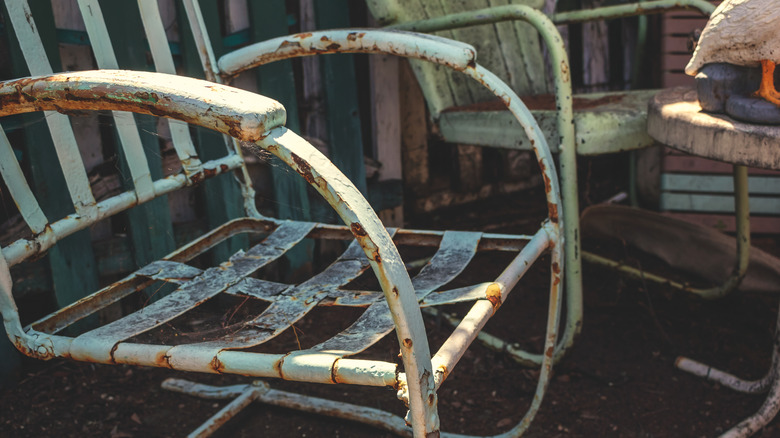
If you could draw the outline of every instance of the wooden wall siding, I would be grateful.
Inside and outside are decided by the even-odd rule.
[[[239,31],[243,25],[250,26],[250,37],[252,41],[260,41],[290,33],[287,18],[287,11],[284,2],[273,2],[261,5],[256,2],[250,2],[247,9],[247,2],[231,1],[229,17],[237,16],[237,20],[231,20],[236,26],[232,31]],[[287,111],[287,127],[296,132],[301,132],[301,127],[298,100],[298,94],[296,90],[293,62],[288,60],[274,63],[258,68],[254,80],[257,88],[260,93],[273,98],[282,103]],[[271,160],[271,175],[276,206],[277,217],[301,220],[311,220],[310,203],[307,192],[307,183],[293,172],[289,172],[287,166],[274,156]],[[314,242],[306,240],[285,254],[293,272],[309,269],[306,261],[311,260],[314,249]],[[245,22],[241,17],[251,18]]]
[[[372,136],[373,157],[381,164],[376,178],[379,185],[374,191],[382,191],[382,187],[388,187],[394,185],[400,188],[402,183],[401,142],[400,71],[400,59],[395,56],[374,55],[369,58],[369,67],[371,82]],[[381,219],[386,226],[403,227],[403,206],[399,205],[393,208],[386,208],[378,212]]]
[[[664,152],[662,160],[662,171],[660,177],[660,209],[673,217],[730,232],[735,231],[733,191],[732,165],[689,155],[667,148]],[[780,233],[780,172],[772,170],[758,169],[749,169],[749,183],[751,222],[751,233],[771,234]]]
[[[233,174],[225,174],[205,181],[199,190],[198,204],[204,208],[209,230],[231,219],[242,216],[244,212],[241,190]],[[178,23],[180,34],[186,37],[181,38],[182,62],[182,73],[190,77],[205,78],[203,68],[181,4],[177,1],[178,11]],[[223,38],[227,33],[220,18],[225,14],[220,9],[221,2],[217,0],[200,0],[200,6],[215,56],[219,57],[227,51]],[[198,152],[205,161],[225,155],[225,150],[232,147],[232,143],[223,136],[211,130],[196,127],[194,138]],[[223,261],[241,248],[246,248],[248,241],[245,235],[234,237],[216,247],[212,253],[216,262]]]
[[[684,73],[684,68],[692,55],[687,48],[690,35],[695,29],[703,29],[708,19],[699,13],[692,11],[680,11],[678,12],[670,12],[663,15],[662,26],[662,86],[666,88],[678,86],[693,86],[693,78]]]
[[[582,90],[588,92],[606,91],[610,89],[610,55],[608,33],[608,24],[604,21],[595,21],[582,24]],[[582,9],[589,9],[599,7],[605,4],[605,0],[582,0]]]
[[[331,161],[347,176],[364,195],[368,194],[366,182],[361,116],[356,85],[357,81],[355,70],[355,55],[324,56],[321,61],[321,77],[324,87],[325,106],[327,115],[328,142]],[[315,21],[318,29],[329,29],[350,27],[349,1],[345,0],[331,0],[326,2],[314,1]]]
[[[130,237],[133,257],[136,266],[140,267],[171,252],[175,247],[169,207],[167,197],[160,197],[132,209],[117,219],[127,221],[119,225],[122,229],[126,229]],[[101,7],[117,61],[120,68],[149,71],[154,69],[146,55],[147,44],[137,5],[133,2],[123,2],[108,4],[104,2]],[[152,178],[156,179],[162,176],[162,158],[157,118],[151,116],[133,115],[140,134]],[[117,135],[116,129],[111,128],[111,137],[123,176],[123,189],[130,189],[133,185],[124,155],[120,150],[121,139]],[[80,15],[73,19],[81,20]]]
[[[31,171],[33,190],[40,194],[38,198],[48,218],[62,218],[74,211],[58,160],[52,159],[55,155],[52,138],[45,126],[42,112],[21,117],[23,125],[30,128],[24,130],[24,140],[23,153],[27,156],[26,164]],[[91,238],[89,230],[84,230],[65,239],[49,252],[48,259],[54,293],[59,306],[67,305],[83,297],[85,291],[97,289],[98,278],[95,260],[90,242]],[[54,24],[54,18],[50,1],[35,1],[30,4],[48,57],[55,70],[61,70],[59,53]],[[10,50],[13,77],[28,76],[29,72],[5,8],[3,6],[4,29]]]

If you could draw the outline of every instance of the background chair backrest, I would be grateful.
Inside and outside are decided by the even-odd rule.
[[[435,34],[473,45],[477,50],[479,63],[499,76],[520,96],[548,93],[549,85],[545,70],[545,62],[538,33],[531,25],[520,21],[508,22],[470,27],[439,32]],[[495,99],[492,95],[478,85],[459,74],[442,67],[421,61],[410,61],[426,99],[431,116],[435,119],[440,112],[448,108],[468,105]],[[421,0],[367,0],[370,11],[380,24],[396,24],[502,5],[519,4],[541,9],[544,0],[514,0],[492,1],[483,0],[436,2]]]

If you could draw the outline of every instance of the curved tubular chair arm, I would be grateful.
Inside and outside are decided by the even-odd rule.
[[[286,121],[286,113],[282,105],[267,97],[226,86],[195,79],[159,73],[113,70],[82,71],[25,78],[0,82],[0,116],[39,111],[54,111],[103,110],[126,111],[175,119],[207,127],[229,135],[243,141],[254,142],[261,140],[271,129],[282,126]]]
[[[337,29],[333,30],[309,32],[275,38],[247,46],[229,53],[219,59],[218,64],[221,75],[230,77],[249,69],[265,64],[295,57],[331,53],[384,53],[426,60],[462,71],[476,62],[476,50],[470,45],[435,36],[401,31],[391,31],[371,29]]]
[[[561,158],[560,166],[563,173],[576,170],[576,149],[573,120],[572,91],[568,58],[564,43],[554,24],[562,24],[662,12],[673,9],[694,8],[709,16],[715,8],[705,0],[654,0],[645,2],[603,7],[555,14],[551,19],[535,8],[525,5],[513,5],[499,6],[388,26],[387,29],[403,30],[421,32],[430,32],[504,21],[522,20],[534,26],[540,34],[549,50],[554,81],[556,105],[559,112],[557,123],[560,144]],[[583,314],[581,271],[579,263],[570,263],[566,266],[567,296],[567,319],[564,333],[556,348],[555,362],[561,359],[572,345],[582,326]],[[578,218],[572,218],[564,230],[566,241],[566,252],[578,259],[580,250]],[[576,178],[568,178],[562,188],[564,211],[579,212]],[[538,364],[541,359],[539,355],[520,352],[524,359]]]
[[[576,172],[576,150],[574,125],[572,89],[569,63],[564,43],[552,20],[540,11],[525,5],[509,5],[483,9],[390,26],[388,28],[424,32],[428,32],[512,20],[522,20],[534,26],[548,47],[552,69],[556,106],[558,110],[557,127],[559,137],[560,163],[561,172]],[[567,286],[566,298],[567,302],[567,315],[564,333],[556,346],[555,357],[556,362],[562,358],[574,342],[581,329],[583,316],[582,288],[579,263],[569,263],[564,267]],[[578,212],[579,208],[576,178],[568,178],[562,187],[563,211]],[[572,217],[564,229],[566,254],[580,254],[579,242],[578,217]],[[522,352],[524,359],[539,364],[543,359],[541,355]]]
[[[224,56],[219,62],[223,74],[227,75],[267,63],[296,56],[339,53],[386,53],[426,60],[450,67],[463,73],[485,86],[504,103],[522,126],[534,149],[545,183],[549,219],[543,227],[548,236],[552,262],[551,287],[544,353],[536,356],[541,367],[541,371],[535,397],[522,420],[511,430],[501,436],[512,437],[520,435],[528,428],[540,405],[548,384],[556,353],[557,331],[560,317],[564,238],[561,232],[563,221],[557,173],[552,156],[543,133],[530,112],[514,91],[499,78],[475,62],[474,57],[466,63],[443,58],[454,51],[456,55],[465,45],[447,39],[418,34],[384,30],[330,30],[299,34],[258,43]],[[459,326],[457,331],[478,331],[492,315],[493,310],[490,304],[470,312],[468,323]],[[556,42],[560,50],[552,58],[562,66],[557,78],[556,86],[571,96],[568,72],[568,66],[562,42],[558,36]],[[523,7],[522,11],[529,16],[528,20],[537,23],[550,35],[558,35],[554,26],[544,14],[531,8]],[[559,102],[563,112],[569,114],[568,123],[561,127],[562,140],[573,143],[572,102],[570,97]],[[504,300],[514,284],[508,285],[502,290],[500,300]],[[327,42],[327,47],[307,42]],[[437,56],[431,56],[436,50],[440,50]],[[409,394],[415,394],[410,387]]]
[[[104,110],[127,111],[176,119],[213,129],[243,141],[251,142],[268,149],[297,171],[324,196],[342,218],[362,246],[382,287],[394,319],[410,389],[421,397],[410,399],[411,421],[418,436],[437,431],[435,393],[430,354],[421,314],[411,282],[395,246],[371,207],[352,184],[330,161],[304,140],[282,126],[286,117],[284,109],[278,102],[253,93],[206,81],[157,73],[101,70],[26,78],[0,83],[0,116],[36,111],[52,110],[64,112],[76,110]],[[0,307],[9,336],[40,351],[35,356],[46,358],[51,356],[51,347],[47,347],[46,335],[32,331],[25,333],[19,323],[18,314],[10,289],[10,274],[3,258],[0,267]]]
[[[424,60],[446,66],[462,72],[480,82],[504,102],[513,113],[531,141],[545,179],[550,221],[558,223],[561,215],[559,207],[560,199],[557,175],[551,154],[545,138],[534,118],[518,96],[496,76],[476,64],[476,51],[469,45],[448,39],[423,34],[380,29],[341,29],[309,32],[282,37],[254,44],[227,54],[220,59],[218,64],[223,75],[228,76],[265,64],[294,57],[341,53],[359,53],[390,54]],[[571,98],[561,103],[571,108]],[[524,7],[536,14],[544,15],[530,8]]]

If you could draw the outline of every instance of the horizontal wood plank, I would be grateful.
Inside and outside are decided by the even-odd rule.
[[[661,190],[671,192],[677,192],[720,193],[729,194],[734,192],[733,177],[729,175],[704,175],[682,174],[662,174],[661,179]],[[755,176],[749,178],[748,186],[750,194],[775,195],[780,195],[780,177],[772,176]]]
[[[707,212],[730,213],[734,213],[734,198],[730,195],[710,195],[683,193],[662,193],[660,205],[661,210],[695,212]],[[756,214],[780,214],[780,198],[774,197],[750,197],[750,212]]]

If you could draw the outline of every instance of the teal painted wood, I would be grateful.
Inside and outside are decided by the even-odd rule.
[[[129,210],[124,217],[131,241],[134,264],[139,267],[162,257],[175,249],[168,197],[161,196]],[[154,71],[146,56],[147,45],[137,5],[133,2],[103,2],[101,7],[120,68],[137,70]],[[136,120],[152,178],[156,180],[162,177],[162,160],[160,152],[160,138],[156,135],[157,127],[157,117],[135,114]],[[118,152],[123,180],[123,186],[126,190],[134,187],[124,154]],[[119,139],[114,130],[114,142],[119,150]]]
[[[704,175],[682,174],[661,174],[661,190],[666,191],[696,193],[717,193],[731,195],[734,191],[734,184],[732,175]],[[751,176],[749,179],[749,194],[766,195],[780,195],[780,177],[762,176]]]
[[[199,200],[204,206],[209,229],[216,227],[232,219],[244,216],[243,199],[240,188],[232,173],[209,179],[203,183],[199,195]],[[187,17],[181,2],[177,2],[177,12],[182,52],[182,65],[185,75],[198,78],[205,78],[196,46],[192,37]],[[219,5],[222,3],[215,0],[204,0],[199,2],[215,55],[219,58],[225,51],[222,38]],[[202,162],[225,155],[226,144],[223,136],[213,131],[197,127],[194,131],[194,139]],[[215,261],[224,261],[232,254],[248,245],[247,236],[243,235],[232,238],[216,247],[213,251]]]
[[[692,194],[682,193],[664,193],[660,202],[660,210],[665,211],[696,212],[719,213],[735,213],[735,200],[733,195]],[[780,199],[776,197],[761,197],[757,196],[749,198],[749,209],[750,213],[759,214],[776,215],[780,214]]]
[[[51,137],[43,122],[43,113],[36,113],[24,117],[25,133],[25,153],[30,163],[33,189],[36,193],[44,211],[51,221],[75,212],[55,153]],[[85,292],[97,288],[98,282],[96,263],[91,245],[90,231],[85,230],[60,241],[55,249],[49,252],[48,256],[57,304],[63,306],[71,303],[85,296]],[[50,2],[43,0],[29,2],[34,18],[51,64],[55,70],[61,70],[53,16]],[[12,74],[17,77],[28,76],[29,72],[15,36],[12,25],[4,28],[8,38],[12,65]],[[6,14],[6,23],[10,23]],[[3,13],[8,14],[4,7]]]
[[[354,55],[339,55],[321,57],[322,75],[325,91],[330,159],[355,185],[365,196],[367,193],[361,125],[356,83]],[[347,0],[333,0],[328,2],[314,1],[317,29],[334,29],[350,27],[349,9]]]
[[[279,101],[287,110],[287,127],[294,132],[301,132],[294,73],[292,61],[282,61],[258,67],[257,72],[258,89],[259,93]],[[305,181],[300,176],[289,171],[278,158],[274,157],[271,160],[271,168],[278,218],[308,221],[312,219]],[[249,2],[250,24],[250,37],[253,42],[263,41],[275,37],[289,34],[285,3],[277,1],[261,5],[256,2]],[[295,272],[310,261],[314,250],[314,242],[307,239],[284,255],[290,263],[291,272]]]
[[[51,137],[45,126],[43,112],[18,116],[22,126],[28,127],[24,132],[25,145],[24,153],[29,163],[34,163],[30,168],[32,176],[32,188],[38,195],[41,206],[50,217],[60,218],[74,211],[66,185],[56,157]],[[98,285],[96,262],[92,251],[90,232],[85,230],[60,241],[57,248],[49,252],[47,259],[57,304],[62,307],[84,297],[87,291],[95,290]],[[50,60],[58,71],[60,64],[52,11],[50,2],[43,0],[29,2]],[[3,29],[8,42],[13,76],[17,77],[28,76],[29,72],[10,23],[5,7],[1,7],[5,25]],[[0,384],[10,384],[17,375],[20,355],[10,343],[4,341],[0,346],[0,361],[4,364],[0,370]],[[4,328],[0,328],[1,335],[7,339]]]

